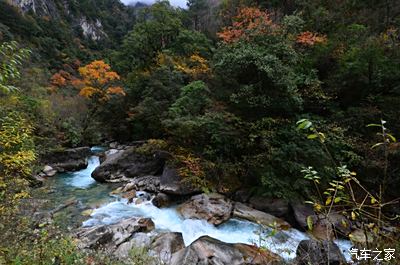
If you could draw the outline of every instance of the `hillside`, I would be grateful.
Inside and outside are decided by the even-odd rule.
[[[123,5],[118,1],[44,1],[40,0],[24,1],[13,1],[1,1],[0,16],[0,26],[2,33],[1,37],[3,41],[8,41],[13,39],[20,40],[30,46],[41,57],[36,61],[41,62],[50,62],[52,66],[59,66],[60,62],[67,59],[71,60],[76,59],[88,60],[97,56],[96,53],[100,53],[117,45],[131,28],[135,21],[134,9]]]

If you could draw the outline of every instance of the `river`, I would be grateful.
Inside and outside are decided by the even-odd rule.
[[[219,226],[211,225],[204,220],[182,219],[176,209],[177,205],[166,208],[157,208],[150,201],[144,200],[128,204],[128,200],[109,194],[117,185],[97,183],[90,175],[100,163],[98,156],[90,156],[87,168],[76,172],[62,173],[46,180],[45,186],[34,193],[34,197],[46,200],[46,208],[51,209],[69,200],[78,200],[76,207],[70,207],[57,215],[56,219],[62,228],[69,230],[82,226],[92,226],[100,224],[113,224],[124,218],[135,216],[151,218],[155,225],[155,229],[161,231],[181,232],[186,246],[201,236],[206,235],[228,243],[243,243],[260,245],[278,254],[288,261],[295,258],[296,249],[300,241],[309,238],[307,234],[294,229],[290,229],[286,231],[274,231],[262,228],[258,224],[243,220],[232,219]],[[350,257],[348,251],[352,245],[349,240],[335,240],[348,261]],[[147,197],[146,193],[137,192],[138,197]],[[91,148],[94,152],[101,151],[101,148]]]

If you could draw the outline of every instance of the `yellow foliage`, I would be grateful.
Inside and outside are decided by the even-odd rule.
[[[2,147],[0,150],[0,216],[5,217],[13,212],[16,208],[20,199],[28,196],[26,190],[28,181],[25,179],[32,173],[31,168],[32,164],[35,160],[35,153],[33,147],[33,142],[31,136],[33,128],[18,112],[10,112],[4,117],[0,119],[0,146]]]
[[[175,69],[186,74],[190,76],[194,79],[198,79],[202,77],[205,77],[210,74],[211,71],[207,60],[198,54],[196,53],[192,55],[188,58],[176,56],[169,56],[165,54],[160,53],[157,58],[157,65],[160,66],[168,64],[172,64]]]
[[[112,71],[110,66],[100,59],[78,69],[82,79],[72,80],[71,84],[79,89],[80,89],[79,95],[86,98],[90,98],[96,100],[100,103],[110,100],[110,95],[120,95],[125,96],[125,92],[123,88],[118,86],[112,86],[112,84],[120,79],[120,76],[116,72]]]
[[[84,87],[80,90],[79,95],[86,98],[89,98],[98,93],[99,93],[99,89],[93,88],[95,87],[86,86]],[[101,94],[101,91],[100,92]]]

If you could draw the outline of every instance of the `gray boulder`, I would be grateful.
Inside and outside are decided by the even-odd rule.
[[[283,260],[277,255],[265,250],[262,250],[252,246],[244,244],[233,244],[225,243],[213,238],[207,236],[203,236],[195,241],[189,246],[173,254],[170,265],[264,265],[269,264],[273,265],[282,264]]]
[[[159,208],[168,207],[172,202],[170,196],[164,193],[158,193],[153,199],[152,201],[153,205],[154,205]]]
[[[152,241],[152,237],[151,233],[138,232],[133,235],[130,240],[119,245],[117,249],[115,250],[114,255],[115,256],[121,259],[125,259],[129,257],[129,252],[130,252],[132,248],[145,248],[145,249],[149,248]]]
[[[183,239],[182,234],[177,232],[168,232],[159,235],[153,239],[150,249],[149,254],[155,257],[159,260],[163,262],[163,264],[168,264],[171,260],[173,254],[185,247]]]
[[[295,202],[290,202],[291,205],[296,223],[297,223],[298,227],[304,231],[308,230],[307,219],[310,215],[313,220],[317,218],[315,214],[311,205],[308,205],[303,203]]]
[[[290,228],[290,224],[283,220],[267,213],[254,209],[243,204],[238,202],[236,202],[233,211],[233,217],[239,218],[240,219],[244,219],[261,224],[262,225],[271,227],[275,227],[279,229],[286,230]]]
[[[214,193],[209,194],[201,194],[191,197],[191,199],[181,205],[178,209],[182,216],[186,219],[203,219],[212,224],[218,225],[226,221],[230,218],[233,209],[233,205],[231,201],[224,196],[220,194]]]
[[[112,225],[97,225],[97,226],[81,228],[77,233],[76,236],[78,240],[78,247],[81,249],[97,249],[101,248],[103,249],[114,250],[118,248],[121,244],[126,242],[130,240],[135,233],[140,232],[148,232],[154,229],[154,224],[151,219],[147,218],[139,218],[134,217],[130,218],[124,219],[117,223]]]
[[[177,171],[175,168],[169,166],[165,166],[161,176],[160,177],[160,191],[167,194],[184,196],[185,195],[190,195],[201,192],[200,191],[200,190],[196,188],[192,185],[189,183],[182,180]]]
[[[273,215],[279,217],[283,217],[288,215],[289,211],[289,204],[286,200],[277,198],[269,198],[258,196],[254,196],[250,198],[249,202],[252,206],[252,207],[256,209]]]
[[[45,175],[45,176],[50,177],[54,176],[55,174],[56,176],[57,171],[58,170],[56,170],[52,167],[48,165],[44,166],[44,167],[42,171]]]
[[[41,160],[48,165],[58,172],[72,171],[76,171],[87,167],[87,159],[91,154],[91,149],[88,147],[80,147],[74,148],[69,149],[59,150],[52,151],[41,156]]]
[[[156,175],[162,172],[164,164],[164,159],[157,155],[156,153],[152,155],[145,155],[137,153],[135,147],[129,147],[124,150],[120,150],[112,154],[107,155],[105,161],[98,167],[95,170],[92,174],[92,177],[96,180],[100,182],[116,182],[125,181],[131,178],[139,177],[149,175]]]
[[[311,239],[309,240],[304,240],[300,242],[297,248],[296,253],[296,265],[306,265],[310,264],[317,265],[336,265],[347,264],[344,257],[339,248],[334,242],[326,240],[324,241],[319,241]]]
[[[158,192],[160,188],[160,177],[158,176],[141,176],[143,177],[138,177],[133,179],[130,183],[136,190],[140,190],[154,193]]]

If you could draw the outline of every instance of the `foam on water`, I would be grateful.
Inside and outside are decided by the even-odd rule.
[[[232,219],[225,223],[219,226],[215,226],[203,220],[183,219],[178,213],[174,207],[160,209],[156,207],[149,201],[138,204],[128,204],[126,199],[117,199],[116,201],[106,204],[101,207],[94,210],[90,219],[84,222],[82,226],[91,226],[101,224],[113,224],[124,218],[135,216],[151,218],[155,224],[156,229],[182,233],[185,245],[188,245],[200,237],[206,235],[228,243],[241,243],[262,245],[286,259],[293,259],[295,256],[295,251],[300,241],[308,238],[306,235],[294,229],[276,232],[273,236],[271,231],[266,231],[263,228],[264,234],[263,239],[260,243],[260,233],[261,227],[257,224],[244,220]]]
[[[87,168],[76,172],[70,173],[70,177],[66,179],[66,183],[74,187],[81,188],[88,188],[88,187],[96,182],[91,176],[91,174],[95,169],[95,168],[99,166],[100,162],[99,157],[97,156],[91,156],[88,160],[88,164]]]
[[[190,244],[200,237],[206,235],[228,243],[239,243],[254,244],[263,246],[275,253],[288,260],[295,258],[296,249],[301,240],[310,238],[305,234],[295,229],[291,229],[286,231],[278,231],[266,230],[255,223],[244,220],[231,219],[219,226],[215,226],[203,220],[184,219],[180,216],[175,207],[164,208],[160,209],[156,207],[149,201],[128,204],[126,199],[115,197],[114,201],[104,204],[93,211],[89,219],[83,222],[84,227],[92,226],[102,224],[113,224],[122,219],[135,216],[140,217],[151,218],[153,221],[157,230],[176,232],[181,232],[186,246]],[[95,183],[95,180],[91,178],[91,174],[100,163],[99,157],[93,156],[89,158],[87,169],[71,173],[69,177],[65,178],[65,184],[82,189],[87,189]],[[352,259],[351,258],[348,251],[351,247],[350,241],[344,240],[336,240],[336,242],[348,260]],[[97,149],[93,151],[102,151]]]

